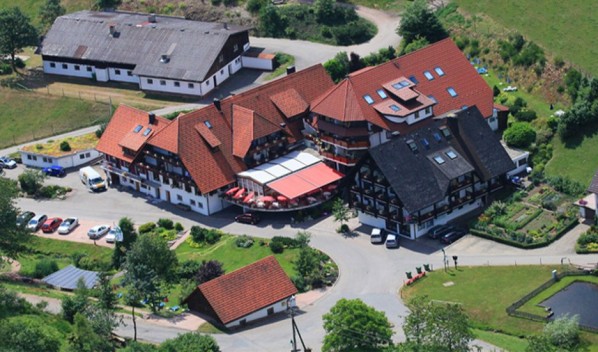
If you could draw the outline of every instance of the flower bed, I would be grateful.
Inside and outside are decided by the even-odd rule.
[[[594,253],[598,253],[598,227],[592,226],[590,229],[579,237],[576,246],[576,252],[579,254]]]

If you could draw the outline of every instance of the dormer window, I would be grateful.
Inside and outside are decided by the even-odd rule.
[[[377,89],[377,93],[382,99],[386,99],[388,97],[386,93],[383,89],[379,89],[378,91]]]
[[[413,75],[412,74],[409,78],[409,80],[411,80],[414,84],[418,84],[419,83],[415,76]]]
[[[452,87],[448,87],[447,90],[447,91],[452,97],[456,97],[458,95],[456,91]]]
[[[210,129],[212,129],[213,126],[211,124],[207,119],[205,122],[204,120],[204,125]]]
[[[444,136],[446,138],[451,137],[451,133],[449,129],[446,127],[441,127],[440,130]]]
[[[435,71],[438,75],[440,77],[445,75],[444,71],[439,67],[437,67],[434,69]]]
[[[417,145],[414,140],[411,140],[411,139],[407,141],[406,142],[412,152],[416,152],[418,149]]]
[[[442,140],[440,133],[436,132],[434,134],[434,138],[437,142],[441,142]]]
[[[429,149],[430,148],[430,144],[428,140],[425,138],[424,137],[421,141],[422,145],[427,149]]]
[[[134,128],[133,132],[136,133],[140,132],[140,131],[143,127],[142,125],[138,125]]]
[[[434,103],[438,103],[437,102],[436,98],[432,95],[429,95],[428,98],[430,98]]]
[[[432,76],[431,72],[427,71],[423,71],[425,72],[423,73],[426,78],[431,81],[432,80],[434,79],[433,74]]]
[[[366,102],[370,105],[374,103],[374,102],[373,98],[369,95],[364,95],[363,97]]]

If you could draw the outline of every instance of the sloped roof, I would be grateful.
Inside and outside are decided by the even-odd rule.
[[[274,256],[269,256],[252,264],[199,285],[197,289],[207,300],[221,322],[226,324],[287,298],[297,293],[297,290]]]
[[[380,102],[394,100],[389,91],[383,89],[383,85],[397,81],[406,77],[415,81],[415,89],[428,97],[433,96],[437,102],[433,108],[436,116],[467,106],[476,105],[484,117],[491,117],[493,110],[493,94],[490,88],[449,37],[416,51],[375,67],[370,67],[353,73],[323,95],[312,101],[312,112],[345,122],[365,120],[387,130],[406,133],[414,129],[404,123],[393,123],[385,118],[372,107]],[[446,89],[453,88],[458,95],[453,98]],[[423,75],[426,70],[434,77],[430,81]],[[377,93],[381,88],[387,93],[385,99]],[[364,98],[367,94],[372,101],[371,106]],[[442,77],[434,70],[440,67]],[[403,98],[410,98],[412,94]]]
[[[195,129],[199,132],[204,141],[210,145],[210,147],[215,148],[221,145],[222,144],[218,138],[212,133],[209,127],[202,123],[198,123],[200,124],[195,125]]]
[[[449,181],[474,170],[483,181],[504,174],[515,167],[509,156],[476,107],[454,112],[454,117],[443,116],[432,120],[432,123],[371,149],[370,155],[408,211],[413,212],[431,205],[442,200],[448,193]],[[442,132],[442,128],[449,128],[450,136],[446,137]],[[417,149],[414,153],[408,143],[414,143]]]
[[[151,128],[153,134],[157,134],[168,125],[170,121],[161,117],[156,116],[154,124],[149,125],[149,118],[148,113],[125,105],[121,105],[115,111],[96,147],[98,151],[118,158],[128,162],[133,162],[134,156],[123,153],[123,147],[130,149],[136,153],[138,152],[148,139],[142,136],[144,132],[147,128]],[[137,126],[141,126],[138,132],[133,132]],[[131,138],[132,134],[136,137]]]
[[[290,88],[280,93],[274,95],[270,98],[276,106],[283,113],[285,117],[290,118],[305,112],[309,107],[309,105],[294,88]]]
[[[99,275],[97,272],[84,270],[77,268],[72,265],[70,265],[62,269],[43,278],[42,281],[50,285],[64,289],[73,290],[77,288],[77,283],[82,278],[85,285],[89,290],[94,287],[99,279]]]
[[[234,138],[233,151],[233,155],[241,158],[245,157],[251,145],[252,141],[266,136],[281,130],[283,129],[270,121],[259,115],[252,110],[243,107],[239,105],[233,105],[232,110],[233,140]]]
[[[136,65],[133,74],[140,75],[194,81],[203,81],[209,76],[212,65],[231,35],[248,31],[245,27],[215,23],[193,21],[175,17],[163,16],[155,16],[156,23],[148,22],[148,15],[122,12],[103,12],[82,11],[58,17],[44,38],[41,53],[45,56],[80,59],[111,63]],[[160,62],[163,54],[169,54],[169,62]],[[118,35],[110,35],[111,24]]]
[[[150,144],[159,148],[166,150],[175,154],[178,154],[178,147],[179,125],[179,121],[177,117],[164,128],[157,132],[153,134]]]

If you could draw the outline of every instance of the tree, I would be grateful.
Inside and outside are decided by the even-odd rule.
[[[577,315],[570,317],[566,315],[555,319],[547,324],[543,330],[543,334],[552,345],[560,349],[570,350],[574,350],[579,346],[580,340],[579,318]]]
[[[294,263],[294,268],[298,275],[303,279],[303,283],[307,284],[311,284],[322,277],[320,270],[320,263],[319,256],[316,250],[309,247],[302,247],[299,252],[298,256]]]
[[[338,52],[334,58],[324,63],[324,67],[329,75],[331,76],[332,80],[336,83],[340,81],[348,75],[350,67],[350,64],[346,52]]]
[[[406,344],[410,349],[422,351],[440,351],[461,352],[469,351],[469,344],[474,338],[469,320],[461,306],[456,304],[438,304],[431,302],[426,296],[413,299],[409,302],[409,306],[411,313],[406,317],[403,327],[407,340]]]
[[[340,228],[337,230],[340,232],[346,232],[347,230],[343,224],[349,220],[349,209],[345,205],[341,198],[337,198],[333,203],[332,212],[335,222],[340,222]]]
[[[18,178],[21,189],[29,195],[34,195],[38,193],[42,186],[45,179],[46,179],[46,176],[42,171],[28,169],[18,176]]]
[[[160,347],[160,352],[220,352],[220,348],[214,338],[208,335],[203,335],[197,332],[191,332],[182,334],[173,339],[166,340]]]
[[[321,351],[328,352],[353,351],[381,351],[386,347],[392,345],[392,333],[391,325],[386,317],[384,312],[380,312],[369,306],[359,299],[348,300],[343,298],[336,303],[329,312],[323,316],[324,326],[326,333],[323,346]]]
[[[8,320],[0,321],[0,346],[8,347],[8,351],[21,352],[36,352],[40,351],[49,352],[56,352],[60,351],[61,343],[60,338],[44,324],[38,320],[12,319]]]
[[[503,135],[503,138],[508,145],[513,147],[526,148],[530,146],[534,142],[536,138],[536,132],[530,124],[526,122],[516,122],[506,129]]]
[[[12,316],[23,314],[30,312],[32,309],[32,305],[23,298],[17,296],[16,292],[9,290],[8,291],[4,285],[0,285],[0,321],[5,318]]]
[[[77,289],[73,292],[76,293],[72,296],[65,296],[62,300],[62,315],[64,319],[72,324],[74,321],[76,314],[80,313],[82,314],[90,304],[89,299],[89,291],[86,287],[82,278],[80,278],[77,283]]]
[[[99,290],[98,300],[98,304],[100,308],[105,309],[110,311],[114,311],[117,307],[118,299],[116,295],[112,289],[110,278],[106,273],[103,272],[99,274],[98,292]]]
[[[14,259],[22,252],[26,250],[26,244],[32,237],[31,233],[27,231],[24,227],[18,227],[15,221],[18,211],[15,205],[15,200],[18,195],[18,188],[16,182],[0,176],[0,234],[0,262],[2,257]]]
[[[315,12],[317,19],[319,23],[329,23],[334,20],[335,16],[334,17],[335,4],[336,0],[315,0],[314,4]]]
[[[404,55],[420,49],[425,47],[430,44],[428,40],[426,38],[418,37],[404,47],[401,54]]]
[[[15,62],[16,54],[20,52],[24,47],[31,46],[36,46],[38,43],[38,34],[36,29],[30,22],[29,18],[22,13],[18,7],[13,7],[13,8],[0,11],[0,54],[6,54],[10,55],[11,61],[11,66],[13,71],[17,72]]]
[[[156,346],[151,344],[147,344],[139,343],[135,341],[131,341],[133,342],[128,343],[126,347],[122,349],[119,349],[119,352],[159,352],[159,348]]]
[[[92,10],[94,10],[113,9],[117,7],[121,4],[121,0],[95,0],[92,6]]]
[[[121,218],[118,225],[122,232],[123,237],[123,241],[116,241],[114,250],[112,258],[112,263],[115,268],[120,268],[124,261],[126,256],[127,251],[129,250],[137,238],[137,233],[133,222],[129,217]]]
[[[405,10],[401,19],[401,23],[397,29],[397,33],[404,38],[404,47],[411,43],[419,37],[424,38],[430,43],[434,43],[449,36],[437,17],[428,6],[427,2],[424,0],[416,0],[408,5]]]
[[[258,27],[262,35],[268,37],[280,37],[284,33],[287,26],[287,21],[285,17],[281,15],[277,7],[271,4],[268,4],[260,10],[259,21],[259,25]]]
[[[72,332],[67,336],[67,352],[113,352],[113,347],[109,341],[95,332],[89,320],[81,313],[77,313],[74,317],[74,324]]]
[[[208,260],[210,261],[203,260],[200,266],[196,276],[196,280],[198,284],[202,284],[218,277],[222,276],[225,272],[223,268],[223,263],[216,260]]]
[[[351,52],[349,56],[350,56],[349,63],[349,72],[354,72],[359,70],[365,67],[364,63],[359,54],[352,52]]]
[[[60,4],[60,0],[46,0],[46,2],[43,6],[40,13],[40,21],[46,31],[53,24],[57,17],[64,15],[66,12],[65,8]]]

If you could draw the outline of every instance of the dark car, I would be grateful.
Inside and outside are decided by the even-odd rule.
[[[36,214],[30,211],[26,211],[19,214],[16,219],[16,225],[19,227],[25,227],[29,222],[35,215]]]
[[[457,229],[457,230],[452,231],[442,236],[440,239],[443,243],[450,244],[464,236],[466,233],[465,231]]]
[[[238,215],[235,217],[235,221],[238,222],[250,224],[257,224],[260,220],[259,216],[257,214],[253,213],[243,213],[245,214]]]
[[[428,236],[433,239],[437,239],[442,237],[443,236],[448,233],[456,230],[455,226],[449,225],[442,225],[440,226],[436,226],[432,228],[428,231]]]
[[[42,171],[45,174],[49,176],[62,177],[66,175],[65,171],[63,167],[58,165],[51,165],[53,166],[43,168]]]
[[[57,217],[53,217],[55,218],[50,218],[46,220],[43,224],[41,228],[43,233],[51,233],[55,231],[60,225],[62,223],[62,219]]]

